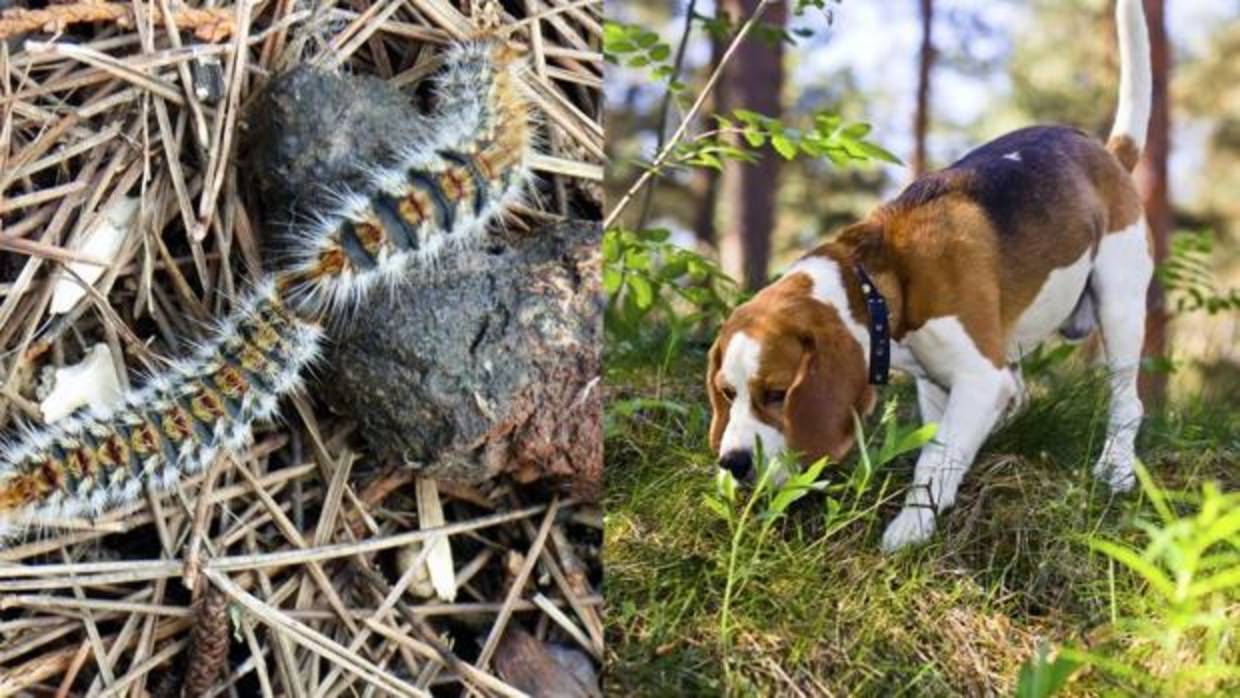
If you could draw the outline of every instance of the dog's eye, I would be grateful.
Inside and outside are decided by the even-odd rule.
[[[736,390],[730,387],[726,387],[721,390],[723,395],[728,402],[734,401],[736,396]]]
[[[786,390],[767,390],[764,395],[764,400],[767,405],[775,406],[783,403],[786,397]]]

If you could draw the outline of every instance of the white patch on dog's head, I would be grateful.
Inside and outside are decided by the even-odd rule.
[[[786,442],[783,434],[777,429],[762,421],[754,414],[750,392],[751,381],[758,374],[762,348],[760,343],[743,332],[739,332],[732,336],[723,355],[720,373],[725,384],[735,392],[728,415],[728,422],[719,447],[719,455],[735,451],[747,451],[757,458],[757,443],[761,441],[763,454],[770,459],[783,451]]]

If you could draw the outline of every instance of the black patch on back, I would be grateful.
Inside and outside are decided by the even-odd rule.
[[[1079,129],[1062,126],[1036,126],[1014,131],[975,149],[945,169],[922,176],[906,188],[891,204],[898,210],[912,209],[953,193],[964,195],[979,204],[1001,235],[1015,233],[1020,223],[1032,223],[1048,220],[1053,208],[1062,197],[1062,187],[1069,172],[1076,171],[1074,156],[1080,151],[1082,140],[1091,138]],[[1020,160],[1005,157],[1016,152]]]

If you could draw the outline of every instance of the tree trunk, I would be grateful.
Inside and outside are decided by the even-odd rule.
[[[699,244],[717,250],[719,243],[715,220],[721,176],[721,171],[711,168],[696,168],[694,172],[691,188],[695,196],[696,208],[694,219],[694,228],[695,236]],[[720,81],[710,95],[704,113],[725,114],[730,111],[726,81]],[[711,34],[711,57],[707,74],[712,74],[722,59],[722,55],[728,39]]]
[[[757,289],[765,285],[771,254],[771,239],[775,221],[775,202],[780,164],[779,156],[768,147],[763,149],[758,162],[751,164],[729,162],[725,168],[723,191],[727,208],[724,233],[720,251],[723,267],[748,289]],[[724,80],[730,104],[775,118],[781,115],[780,97],[783,80],[782,43],[765,41],[751,35],[741,45],[725,70]],[[760,0],[724,0],[723,7],[740,20],[749,17],[760,4]],[[781,3],[770,7],[763,18],[767,24],[783,27],[786,15],[785,6]]]
[[[911,165],[915,176],[919,176],[926,171],[926,140],[928,128],[931,86],[931,73],[935,57],[932,35],[934,8],[933,0],[920,0],[920,11],[922,26],[922,35],[919,56],[919,64],[917,98],[914,122],[915,146]]]
[[[1149,28],[1153,87],[1151,116],[1145,151],[1134,173],[1142,196],[1154,246],[1155,262],[1161,264],[1167,256],[1169,239],[1174,223],[1169,197],[1168,164],[1170,149],[1170,118],[1168,86],[1171,67],[1171,60],[1164,18],[1165,0],[1143,0]],[[1148,289],[1145,339],[1142,357],[1160,357],[1166,354],[1166,329],[1168,320],[1164,289],[1156,279]],[[1162,401],[1166,394],[1167,373],[1142,371],[1139,388],[1141,396],[1148,404]]]

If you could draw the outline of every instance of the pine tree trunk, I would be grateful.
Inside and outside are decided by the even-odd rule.
[[[771,239],[775,221],[775,204],[780,157],[768,147],[764,149],[758,162],[750,164],[729,162],[725,168],[723,189],[726,208],[723,238],[720,251],[724,268],[748,289],[758,289],[766,283],[771,254]],[[780,97],[783,83],[783,45],[776,41],[769,42],[751,35],[740,46],[725,71],[724,80],[731,105],[775,118],[781,115]],[[735,18],[748,18],[760,4],[760,0],[725,0],[722,5]],[[784,4],[771,5],[762,19],[767,24],[783,27],[786,15]]]
[[[1167,256],[1169,239],[1174,223],[1169,197],[1168,164],[1170,149],[1170,115],[1168,90],[1171,62],[1165,24],[1165,0],[1143,0],[1150,34],[1151,61],[1153,85],[1151,118],[1144,154],[1136,169],[1135,174],[1142,197],[1154,244],[1155,262],[1162,263]],[[1156,280],[1150,286],[1147,298],[1146,328],[1143,357],[1160,357],[1167,353],[1166,331],[1168,319],[1164,289]],[[1161,402],[1166,395],[1167,373],[1142,371],[1139,390],[1147,404]]]
[[[694,172],[691,188],[695,196],[696,208],[694,224],[695,237],[701,245],[717,250],[719,243],[715,220],[720,188],[721,171],[711,168],[697,168]],[[703,113],[725,114],[730,111],[726,81],[720,81],[709,96],[709,102]],[[713,72],[720,62],[727,42],[727,38],[711,35],[711,58],[708,69],[708,74]]]
[[[920,0],[920,11],[922,26],[922,35],[919,56],[919,66],[916,108],[914,120],[915,147],[911,164],[914,176],[919,176],[926,171],[926,140],[928,128],[931,85],[931,73],[935,57],[932,34],[934,7],[933,0]]]

